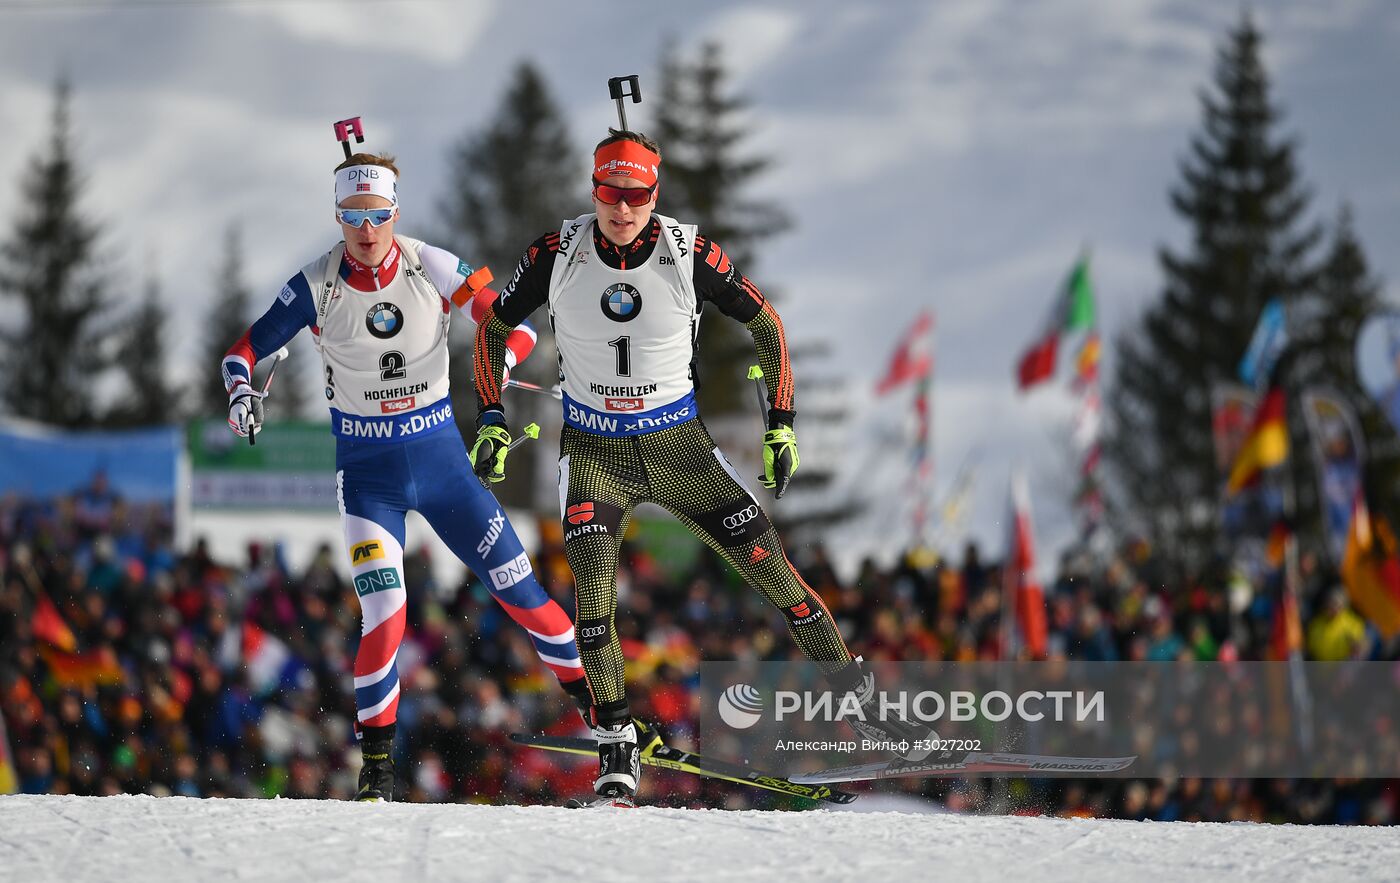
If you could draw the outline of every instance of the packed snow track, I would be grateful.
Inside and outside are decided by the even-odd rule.
[[[1400,872],[1400,838],[1394,829],[1169,823],[878,812],[732,812],[641,808],[633,810],[459,805],[362,804],[318,801],[112,797],[0,796],[0,879],[7,881],[213,880],[280,881],[320,880],[425,883],[438,880],[792,880],[1007,880],[1051,881],[1194,880],[1394,880]]]

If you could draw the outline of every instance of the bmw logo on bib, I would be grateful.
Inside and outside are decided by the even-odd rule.
[[[403,324],[402,313],[396,305],[386,302],[380,302],[371,307],[366,316],[366,325],[370,333],[376,338],[385,339],[393,337],[401,330]]]
[[[626,283],[616,283],[605,289],[601,299],[601,307],[605,316],[616,322],[627,322],[632,320],[640,313],[642,306],[642,297],[640,292],[634,287]]]

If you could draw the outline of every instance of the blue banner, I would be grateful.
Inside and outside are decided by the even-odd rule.
[[[100,475],[107,488],[131,502],[174,502],[182,434],[176,426],[125,431],[66,431],[14,421],[0,421],[0,493],[13,493],[38,498],[61,496],[91,487]]]
[[[1267,383],[1276,362],[1287,344],[1286,315],[1282,303],[1275,299],[1268,302],[1262,311],[1247,350],[1239,366],[1239,374],[1242,382],[1255,389],[1260,389]]]

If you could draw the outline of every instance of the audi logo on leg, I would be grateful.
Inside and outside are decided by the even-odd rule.
[[[759,513],[759,506],[755,503],[735,514],[730,516],[726,516],[723,520],[723,526],[727,529],[733,530],[757,518]]]

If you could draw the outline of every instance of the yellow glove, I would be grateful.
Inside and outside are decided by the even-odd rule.
[[[763,486],[774,490],[776,498],[781,498],[787,489],[791,476],[798,468],[800,463],[794,430],[786,425],[765,432],[763,448],[764,474],[760,480]]]
[[[505,478],[504,466],[511,442],[511,434],[504,424],[491,422],[479,426],[476,440],[470,452],[470,456],[474,471],[483,484],[500,482]]]

